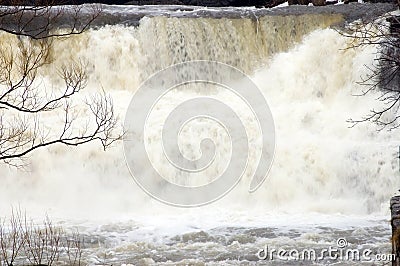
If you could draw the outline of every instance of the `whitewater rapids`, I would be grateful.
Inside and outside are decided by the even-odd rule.
[[[248,186],[253,168],[251,162],[258,160],[259,153],[255,143],[250,154],[250,165],[239,185],[220,201],[200,208],[182,209],[165,205],[149,197],[134,182],[125,163],[122,144],[118,143],[105,152],[94,143],[74,148],[55,146],[32,154],[26,171],[22,172],[7,166],[0,166],[0,214],[9,215],[11,206],[21,206],[30,216],[40,218],[46,213],[56,221],[66,227],[77,227],[90,241],[87,263],[183,264],[227,264],[256,263],[255,252],[267,243],[278,247],[283,245],[310,246],[334,243],[338,237],[346,237],[348,241],[358,246],[369,245],[377,251],[390,251],[389,200],[400,186],[399,165],[397,154],[399,143],[396,133],[383,131],[378,133],[374,125],[365,123],[349,129],[348,118],[360,118],[379,103],[375,102],[376,95],[353,97],[363,89],[357,82],[369,72],[365,66],[372,65],[377,47],[346,49],[349,40],[328,26],[339,22],[341,18],[334,15],[311,14],[302,16],[262,17],[255,21],[251,19],[152,17],[141,18],[139,26],[111,25],[89,30],[81,35],[55,42],[52,52],[54,62],[41,70],[40,75],[46,84],[59,85],[56,75],[57,67],[72,60],[84,60],[88,67],[89,81],[84,96],[103,89],[112,96],[117,113],[123,121],[130,99],[143,80],[156,71],[175,63],[199,59],[220,61],[235,66],[249,75],[265,96],[272,112],[276,128],[276,154],[269,176],[263,185],[253,194],[248,194]],[[177,102],[206,91],[171,91],[160,104],[153,126],[148,133],[152,141],[150,158],[166,173],[170,172],[168,161],[161,160],[157,144],[162,116]],[[198,156],[197,145],[189,145],[200,141],[195,134],[181,141],[187,155]],[[252,119],[238,102],[238,111],[252,133]],[[219,90],[214,96],[222,100],[236,104],[235,96]],[[1,32],[0,42],[18,42],[17,38]],[[207,170],[209,175],[219,174],[222,166],[217,163]],[[191,130],[195,132],[203,129],[204,124],[193,123]],[[217,149],[226,145],[221,137]],[[257,138],[257,131],[250,136]],[[214,134],[219,129],[212,128]]]

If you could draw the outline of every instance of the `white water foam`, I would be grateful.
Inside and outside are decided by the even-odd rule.
[[[255,26],[249,20],[237,21],[222,20],[218,23],[205,19],[193,22],[170,18],[145,18],[139,28],[109,26],[62,41],[53,49],[57,60],[41,73],[46,83],[58,84],[54,77],[54,67],[72,58],[83,58],[89,62],[89,84],[86,93],[93,93],[101,87],[112,95],[117,113],[123,118],[131,96],[142,80],[156,70],[176,62],[194,59],[212,59],[230,63],[246,71],[265,95],[275,119],[277,140],[275,160],[268,178],[259,190],[252,194],[247,193],[252,166],[239,185],[228,195],[216,203],[195,209],[181,209],[164,205],[152,199],[134,183],[125,164],[121,142],[104,153],[95,143],[73,148],[59,146],[43,149],[31,155],[28,171],[24,172],[5,166],[1,166],[0,209],[2,214],[8,214],[11,206],[21,205],[30,215],[38,217],[47,212],[57,220],[66,221],[71,225],[87,224],[128,222],[135,225],[136,237],[152,242],[156,236],[179,234],[186,231],[226,226],[294,226],[311,228],[317,224],[332,223],[338,227],[347,223],[376,220],[381,224],[388,212],[388,201],[400,185],[397,152],[399,144],[395,133],[385,131],[378,133],[374,125],[365,123],[350,129],[346,119],[361,117],[377,104],[375,95],[353,97],[363,89],[355,83],[368,71],[364,65],[370,65],[374,58],[375,47],[371,47],[346,50],[348,40],[332,29],[317,29],[313,26],[304,30],[299,36],[309,32],[300,43],[293,47],[284,40],[278,48],[267,47],[267,31],[257,36],[247,37],[248,29]],[[184,152],[197,157],[199,139],[187,137],[184,143],[196,143]],[[192,91],[177,91],[169,96],[182,101],[191,95]],[[215,96],[227,102],[235,102],[234,96],[222,93]],[[154,141],[160,141],[159,128],[149,133]],[[171,102],[163,101],[158,111],[169,110]],[[251,117],[243,113],[242,118],[251,124]],[[218,163],[209,173],[221,171]],[[257,160],[257,146],[250,159]],[[290,222],[282,224],[282,219],[296,217]],[[203,27],[203,36],[193,33]],[[156,162],[159,154],[155,151],[152,155]],[[48,116],[49,121],[56,118]],[[10,37],[3,34],[0,38]]]

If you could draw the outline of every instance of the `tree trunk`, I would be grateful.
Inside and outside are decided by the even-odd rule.
[[[400,266],[400,196],[396,196],[392,197],[390,202],[391,214],[392,237],[392,254],[395,254],[395,259],[392,263],[392,266]]]

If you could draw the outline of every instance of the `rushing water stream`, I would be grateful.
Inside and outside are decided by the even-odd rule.
[[[220,61],[234,66],[247,73],[260,89],[267,100],[274,118],[276,130],[276,154],[268,179],[255,193],[248,194],[249,182],[254,166],[260,155],[255,145],[250,153],[249,167],[239,185],[220,201],[199,208],[183,209],[165,205],[149,197],[134,182],[125,163],[122,143],[118,143],[105,152],[94,143],[73,148],[59,146],[43,149],[32,155],[25,172],[1,165],[0,214],[9,215],[11,206],[20,205],[30,216],[40,218],[46,213],[56,222],[68,228],[77,227],[86,239],[85,259],[91,265],[100,263],[116,265],[127,263],[138,265],[154,264],[177,265],[230,265],[271,263],[267,261],[258,262],[257,251],[267,245],[271,248],[313,248],[319,251],[330,246],[336,247],[338,238],[345,238],[351,248],[369,249],[376,253],[390,253],[389,199],[400,186],[397,152],[399,143],[396,132],[377,132],[374,125],[364,123],[350,129],[346,119],[360,117],[376,106],[375,95],[352,97],[363,89],[356,83],[369,70],[364,66],[372,64],[376,47],[345,49],[350,41],[328,26],[342,22],[342,16],[335,14],[310,14],[282,16],[261,16],[256,18],[229,18],[160,16],[156,14],[142,18],[138,26],[109,25],[92,29],[80,35],[55,42],[51,55],[54,61],[39,72],[45,85],[60,86],[55,76],[57,68],[72,60],[83,60],[87,63],[89,79],[84,95],[103,89],[113,97],[116,111],[123,120],[130,100],[141,82],[156,71],[175,63],[199,59]],[[168,161],[160,159],[159,147],[162,118],[176,103],[198,94],[211,94],[208,90],[188,90],[172,90],[160,103],[148,134],[151,141],[149,155],[162,171],[169,173]],[[235,95],[222,91],[212,91],[213,96],[236,106],[252,137],[257,138],[257,133],[245,108],[237,102]],[[204,123],[192,123],[182,144],[187,154],[198,156],[199,135],[188,133],[205,131]],[[304,261],[302,265],[335,263],[341,265],[361,263],[326,259],[321,262]],[[222,165],[217,162],[206,172],[210,178],[220,173]],[[0,43],[17,42],[18,38],[0,32]],[[277,260],[273,265],[300,265],[296,262]],[[217,148],[223,149],[226,145],[222,136],[217,142]],[[52,121],[57,118],[49,114],[44,118]],[[213,127],[211,133],[216,134],[219,130]]]

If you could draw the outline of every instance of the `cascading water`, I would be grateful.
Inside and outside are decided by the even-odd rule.
[[[237,67],[250,76],[267,99],[274,118],[277,138],[275,160],[267,180],[256,193],[248,194],[248,187],[253,169],[252,161],[258,160],[257,141],[252,142],[249,167],[238,186],[218,202],[197,209],[180,209],[159,203],[140,190],[132,179],[125,163],[121,142],[105,153],[94,144],[71,148],[56,146],[41,150],[31,156],[26,171],[22,172],[6,166],[1,167],[0,205],[1,213],[9,213],[10,205],[19,205],[33,216],[41,216],[44,212],[69,226],[77,226],[94,241],[100,243],[92,251],[91,263],[101,260],[102,254],[110,253],[110,261],[119,262],[149,263],[173,261],[189,264],[207,261],[223,264],[256,259],[254,253],[266,243],[273,243],[277,246],[289,244],[304,246],[330,243],[339,237],[352,237],[355,243],[364,244],[373,242],[378,250],[388,250],[388,201],[400,185],[398,163],[396,153],[399,144],[393,132],[377,132],[375,126],[367,123],[350,128],[347,119],[361,117],[376,105],[376,95],[352,97],[363,89],[356,82],[369,70],[364,66],[372,64],[376,47],[345,49],[350,41],[328,26],[341,21],[341,16],[311,14],[299,16],[268,16],[255,19],[148,17],[142,19],[138,28],[115,25],[92,29],[82,34],[55,42],[51,52],[53,62],[41,69],[40,76],[47,86],[58,86],[57,68],[74,60],[83,60],[87,65],[89,80],[84,96],[102,89],[112,95],[117,113],[123,119],[131,97],[142,82],[154,72],[175,63],[199,59],[220,61]],[[171,91],[160,103],[148,132],[152,160],[163,172],[170,173],[168,161],[163,160],[158,147],[163,117],[176,103],[198,94],[211,92],[188,89]],[[218,136],[216,127],[205,133],[204,121],[189,124],[182,142],[183,152],[190,156],[198,156],[198,144],[204,134],[217,136],[217,148],[226,149],[226,138]],[[250,138],[258,139],[252,118],[234,95],[223,91],[213,91],[214,96],[235,106],[248,128]],[[215,163],[207,172],[211,177],[223,171],[224,164]],[[0,42],[17,43],[19,39],[1,32]],[[56,119],[49,113],[45,119]]]

